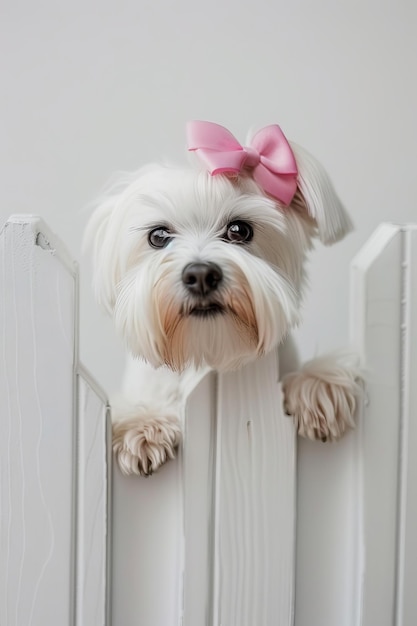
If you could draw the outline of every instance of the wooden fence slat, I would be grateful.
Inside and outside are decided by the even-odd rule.
[[[181,459],[168,463],[152,476],[148,478],[122,475],[116,464],[113,465],[113,489],[112,574],[111,585],[112,623],[116,626],[179,626],[182,609],[183,543],[182,496],[182,472]]]
[[[1,295],[2,369],[0,373],[1,398],[5,399],[0,416],[1,494],[2,515],[0,569],[0,623],[15,626],[30,624],[72,624],[73,615],[74,523],[73,489],[74,485],[73,456],[75,436],[74,419],[75,415],[73,374],[77,331],[73,305],[77,286],[75,267],[55,250],[47,237],[39,238],[39,221],[16,218],[4,226],[1,238],[2,272]]]
[[[397,227],[385,226],[379,229],[369,243],[355,259],[353,266],[358,294],[354,306],[358,316],[358,328],[369,374],[367,389],[369,402],[363,422],[361,455],[363,468],[363,534],[365,549],[365,573],[363,594],[362,619],[363,626],[392,626],[395,606],[396,544],[396,524],[400,411],[400,389],[401,339],[400,335],[401,315],[401,272],[402,254],[401,235]]]
[[[84,507],[78,507],[77,470],[78,405],[77,399],[78,343],[78,269],[60,242],[36,216],[13,216],[5,225],[0,234],[0,331],[1,335],[0,392],[2,403],[0,418],[0,623],[9,626],[104,626],[106,598],[104,584],[94,595],[96,618],[86,621],[77,614],[77,599],[90,591],[91,587],[82,588],[83,582],[89,583],[89,574],[78,557],[77,540],[84,536],[76,513],[83,511],[92,520],[94,500],[84,502]],[[102,517],[98,550],[94,541],[92,548],[96,558],[106,562],[105,530]],[[104,479],[95,485],[95,495],[100,494],[102,506],[107,500],[107,485]],[[86,468],[86,494],[90,478],[90,470]],[[89,428],[87,413],[82,421],[83,428]],[[93,565],[90,559],[85,559],[86,568]],[[101,425],[102,431],[106,428],[104,418]],[[100,465],[106,466],[105,457]]]
[[[77,511],[78,518],[77,531],[77,626],[102,626],[110,622],[110,595],[108,591],[110,568],[109,558],[110,518],[108,491],[111,478],[109,470],[111,466],[111,442],[110,411],[105,398],[85,370],[80,367],[78,379],[78,483]]]
[[[278,355],[275,351],[239,371],[219,376],[218,425],[215,544],[214,625],[267,626],[275,623],[284,626],[293,624],[294,612],[295,540],[296,454],[296,436],[292,421],[283,414],[281,394],[279,384]]]
[[[364,552],[363,570],[357,573],[363,579],[361,621],[361,626],[390,626],[394,623],[398,626],[410,626],[416,622],[416,604],[409,586],[409,578],[415,582],[417,545],[414,535],[417,521],[416,466],[414,459],[417,442],[415,424],[416,397],[415,384],[417,369],[416,334],[416,268],[415,229],[384,224],[376,232],[352,263],[353,293],[354,341],[361,348],[368,373],[367,390],[368,400],[361,426],[360,452],[361,456],[362,535]]]
[[[183,626],[192,626],[198,624],[204,626],[213,624],[213,571],[215,478],[214,471],[216,448],[216,406],[217,376],[212,373],[205,377],[188,400],[186,413],[184,447],[182,454],[183,458],[184,496],[184,593]]]

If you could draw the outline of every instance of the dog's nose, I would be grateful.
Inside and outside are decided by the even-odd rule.
[[[221,281],[223,277],[222,271],[216,264],[207,262],[208,263],[190,263],[183,269],[182,278],[183,283],[187,288],[190,293],[200,296],[204,296],[217,289],[218,285]]]

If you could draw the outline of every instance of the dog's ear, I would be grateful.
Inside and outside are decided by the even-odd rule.
[[[117,240],[119,225],[113,216],[115,207],[117,203],[117,196],[109,195],[104,197],[95,209],[86,227],[83,243],[83,251],[91,254],[93,269],[93,287],[96,299],[108,312],[112,312],[115,302],[117,285],[120,279],[120,262],[117,247]]]
[[[312,218],[317,228],[319,239],[325,244],[331,244],[337,242],[352,230],[353,226],[351,221],[336,193],[329,177],[321,164],[311,155],[298,145],[291,144],[296,160],[298,168],[298,176],[297,191],[291,204],[294,209],[305,214]]]

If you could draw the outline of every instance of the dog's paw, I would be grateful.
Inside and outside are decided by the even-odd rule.
[[[168,460],[175,458],[177,449],[181,441],[181,427],[178,418],[173,416],[169,417],[158,416],[146,417],[141,416],[136,418],[129,418],[128,420],[118,421],[113,424],[113,451],[123,474],[127,475],[134,474],[147,476],[153,473]]]
[[[298,434],[313,440],[332,441],[339,439],[349,428],[355,428],[354,417],[357,400],[361,393],[361,388],[358,382],[360,375],[358,368],[354,365],[343,363],[340,358],[330,357],[323,357],[306,363],[299,371],[287,375],[282,382],[282,386],[284,397],[284,411],[293,418]]]

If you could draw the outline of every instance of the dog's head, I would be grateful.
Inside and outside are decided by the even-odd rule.
[[[304,280],[304,259],[315,235],[325,243],[333,243],[350,231],[351,223],[322,167],[300,147],[292,146],[298,169],[296,192],[288,206],[266,194],[246,169],[234,176],[223,174],[211,175],[206,171],[194,168],[180,169],[158,166],[147,166],[129,178],[113,192],[106,196],[91,218],[86,238],[93,245],[94,285],[97,298],[113,315],[116,326],[133,354],[145,359],[154,366],[167,365],[174,369],[205,363],[216,369],[234,368],[273,348],[299,320],[300,302]]]

